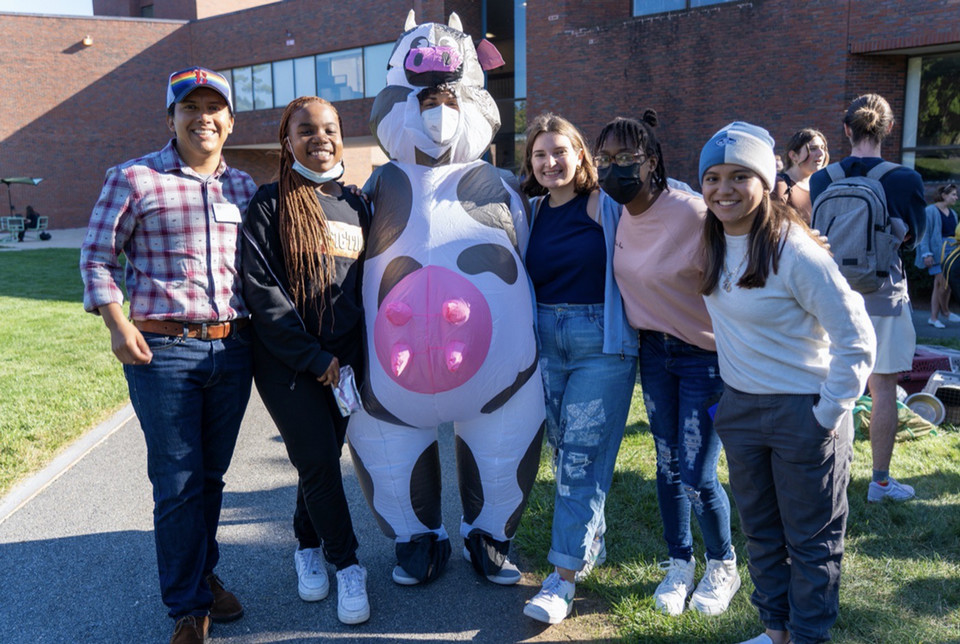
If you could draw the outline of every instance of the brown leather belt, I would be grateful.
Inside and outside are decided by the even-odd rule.
[[[249,318],[240,318],[228,322],[206,323],[191,323],[163,320],[137,319],[132,320],[133,324],[142,331],[171,336],[180,336],[190,338],[199,338],[203,340],[219,340],[229,337],[233,332],[246,326],[249,322]]]

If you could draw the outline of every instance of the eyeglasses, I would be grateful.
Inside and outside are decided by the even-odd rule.
[[[606,169],[613,163],[621,167],[627,167],[636,163],[640,163],[646,159],[646,155],[641,152],[622,152],[613,156],[602,154],[594,156],[594,162],[598,169]]]

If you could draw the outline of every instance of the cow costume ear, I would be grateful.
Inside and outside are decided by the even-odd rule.
[[[460,19],[456,12],[452,12],[449,17],[448,26],[459,31],[463,32],[462,24]]]
[[[408,31],[416,27],[417,25],[415,18],[415,13],[413,9],[410,9],[407,16],[404,27],[404,31]]]

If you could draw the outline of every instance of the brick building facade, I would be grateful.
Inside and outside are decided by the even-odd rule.
[[[492,40],[500,47],[516,45],[526,53],[524,106],[528,116],[550,109],[569,117],[592,140],[606,121],[617,115],[636,115],[645,107],[655,108],[661,115],[660,135],[668,174],[694,183],[700,145],[723,124],[739,118],[765,125],[781,143],[798,127],[811,126],[824,130],[835,158],[849,152],[840,124],[841,112],[853,97],[872,90],[891,101],[899,125],[884,146],[885,157],[900,161],[909,94],[910,62],[916,55],[960,51],[960,31],[955,0],[896,1],[892,0],[740,0],[645,16],[628,0],[520,0],[504,3],[525,14],[514,35],[497,34]],[[313,0],[222,2],[211,0],[94,0],[98,17],[77,18],[0,14],[0,46],[5,72],[0,82],[0,176],[44,176],[40,187],[13,186],[13,201],[20,213],[28,202],[51,219],[51,227],[85,226],[108,166],[161,147],[170,135],[165,125],[164,88],[168,72],[195,64],[223,70],[395,41],[408,10],[414,7],[419,21],[444,20],[451,10],[459,12],[466,30],[479,39],[490,26],[492,0],[357,0],[347,3]],[[276,130],[282,108],[240,111],[226,150],[228,162],[251,173],[258,182],[269,181],[275,167]],[[348,180],[360,183],[384,157],[373,145],[367,124],[372,97],[338,101],[346,135]],[[154,18],[137,17],[149,4]],[[226,6],[243,9],[215,15]]]

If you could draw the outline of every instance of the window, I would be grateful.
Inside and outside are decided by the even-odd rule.
[[[654,14],[680,10],[690,9],[733,1],[734,0],[633,0],[633,15],[637,16]]]
[[[909,59],[904,120],[903,163],[916,169],[927,183],[960,182],[960,52],[919,57]]]
[[[364,47],[231,69],[221,72],[232,84],[236,112],[284,107],[296,97],[317,95],[332,102],[375,96],[385,86],[387,66],[395,43],[391,42]]]
[[[378,45],[363,47],[364,91],[365,97],[375,97],[386,85],[386,76],[389,59],[396,43],[385,43]]]
[[[150,18],[154,17],[154,4],[149,4],[147,5],[141,6],[140,11],[140,17]]]
[[[252,67],[254,109],[268,109],[274,107],[273,98],[273,81],[271,69],[271,64],[266,64],[256,65]]]
[[[296,97],[316,95],[316,80],[314,62],[314,58],[310,56],[294,60],[294,76]]]
[[[253,109],[253,88],[252,67],[233,68],[232,73],[234,100],[234,105],[237,112],[249,111]]]
[[[294,62],[291,58],[283,61],[273,62],[273,97],[274,105],[278,107],[284,106],[296,98],[294,72]]]
[[[360,48],[315,56],[316,65],[317,95],[331,102],[363,97],[363,69],[362,50]]]

